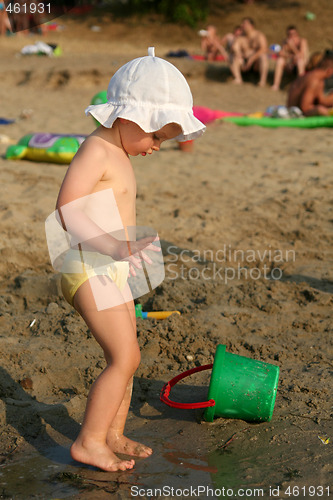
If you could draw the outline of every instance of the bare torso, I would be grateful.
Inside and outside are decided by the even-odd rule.
[[[136,201],[136,182],[133,168],[129,159],[123,152],[116,151],[114,146],[110,145],[107,149],[106,168],[105,172],[102,178],[98,181],[93,190],[93,194],[103,190],[112,189],[121,219],[124,227],[135,226],[136,222],[136,211],[135,207]]]
[[[132,166],[128,156],[119,143],[119,138],[114,130],[99,127],[86,139],[73,161],[66,175],[60,194],[63,198],[60,204],[65,204],[69,200],[89,196],[85,207],[85,212],[92,220],[103,228],[119,229],[119,217],[123,228],[136,225],[136,213],[135,209],[136,197],[136,181]],[[101,196],[90,196],[98,193],[101,192]]]
[[[288,107],[292,106],[296,106],[300,108],[305,113],[313,107],[319,103],[319,98],[323,91],[324,87],[324,82],[317,78],[316,72],[312,71],[302,76],[297,78],[292,84],[289,91],[287,105]]]
[[[136,200],[136,183],[133,169],[128,156],[122,146],[117,129],[107,129],[99,126],[85,141],[74,158],[67,172],[58,196],[57,209],[61,208],[61,215],[66,229],[80,242],[96,242],[90,247],[98,251],[108,254],[111,241],[107,235],[112,235],[116,238],[122,240],[129,238],[128,228],[135,228],[136,220],[135,204]],[[102,235],[103,239],[97,241]],[[121,234],[116,234],[119,230]]]
[[[260,50],[261,50],[262,46],[262,37],[260,32],[256,30],[255,30],[246,36],[243,36],[239,37],[239,42],[242,54],[245,59],[247,59]]]
[[[262,47],[262,43],[261,39],[262,37],[260,32],[256,30],[254,30],[248,37],[249,44],[249,48],[250,48],[252,52],[257,52]]]
[[[308,58],[308,50],[307,41],[302,38],[295,38],[290,40],[288,39],[284,40],[281,51],[280,52],[279,57],[282,57],[286,59],[287,64],[292,65],[297,64],[298,59],[303,58],[306,62]]]

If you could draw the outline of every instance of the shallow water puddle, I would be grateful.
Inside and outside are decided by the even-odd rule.
[[[141,498],[145,499],[152,498],[222,498],[221,491],[233,492],[232,496],[236,499],[240,488],[257,494],[263,498],[270,498],[270,489],[282,484],[286,487],[290,484],[306,483],[306,466],[303,449],[291,456],[290,449],[283,446],[269,449],[266,442],[255,446],[249,441],[235,441],[226,448],[217,448],[207,454],[203,446],[197,443],[197,451],[193,452],[193,440],[186,451],[174,437],[168,440],[155,436],[147,440],[148,434],[142,436],[155,450],[153,456],[147,459],[137,459],[135,470],[118,473],[109,473],[76,463],[71,459],[68,448],[59,446],[44,450],[43,454],[33,453],[10,461],[0,467],[0,498],[23,499],[31,498],[48,499],[72,498],[97,500],[107,498],[115,494],[117,499]],[[319,463],[314,472],[321,484],[325,483],[326,477],[320,475]]]
[[[207,457],[196,456],[176,449],[164,442],[155,439],[153,444],[155,451],[153,458],[144,460],[139,458],[133,471],[118,473],[109,473],[75,463],[69,455],[69,450],[60,446],[48,449],[41,455],[36,452],[4,464],[0,467],[0,498],[13,498],[17,499],[38,498],[46,499],[75,498],[79,495],[83,498],[102,498],[106,495],[117,492],[118,496],[125,499],[136,496],[143,498],[150,497],[152,492],[158,496],[160,492],[164,495],[172,494],[172,488],[179,491],[185,488],[196,488],[200,485],[211,485],[211,479],[210,472],[217,472],[216,468],[208,465]]]
[[[258,486],[265,476],[265,472],[272,474],[272,460],[266,455],[264,460],[257,451],[250,452],[225,450],[215,450],[208,455],[198,455],[178,449],[169,443],[155,438],[153,445],[155,452],[153,458],[137,460],[134,471],[119,473],[107,473],[75,463],[69,455],[69,450],[60,446],[45,450],[44,454],[32,454],[2,466],[0,470],[0,498],[26,499],[31,498],[55,499],[62,498],[74,498],[84,493],[84,498],[95,499],[117,492],[120,499],[127,499],[132,497],[145,498],[153,497],[160,498],[173,495],[178,497],[182,494],[189,498],[205,498],[208,490],[211,498],[216,498],[213,492],[226,488],[237,488],[241,485]]]
[[[78,492],[78,489],[72,484],[57,481],[53,479],[63,472],[71,461],[71,458],[67,449],[59,446],[46,451],[44,455],[36,453],[28,454],[16,460],[14,459],[0,466],[0,498],[13,498],[17,499],[38,498],[67,498]]]

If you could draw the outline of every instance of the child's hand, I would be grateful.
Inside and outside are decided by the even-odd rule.
[[[146,237],[136,241],[131,241],[121,242],[121,245],[118,247],[117,252],[119,256],[119,260],[124,260],[129,262],[130,266],[130,273],[132,276],[136,276],[135,268],[142,269],[141,259],[151,265],[153,261],[149,257],[143,250],[147,251],[151,251],[160,252],[161,248],[153,244],[153,242],[159,241],[159,237],[152,236],[150,237]]]

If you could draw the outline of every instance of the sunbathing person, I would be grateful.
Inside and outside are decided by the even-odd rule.
[[[234,77],[234,83],[239,84],[243,82],[241,73],[249,71],[252,68],[260,73],[259,86],[265,86],[268,72],[268,57],[267,53],[268,49],[266,36],[261,32],[255,28],[255,22],[250,18],[244,18],[241,25],[244,35],[245,36],[239,36],[235,41],[232,48],[233,55],[230,67],[232,73]]]
[[[216,60],[219,55],[221,55],[228,59],[228,54],[221,43],[215,26],[209,25],[206,30],[202,30],[198,33],[202,36],[201,43],[201,48],[204,53],[207,60],[212,61]]]
[[[243,31],[241,27],[242,26],[236,25],[233,31],[234,32],[230,32],[223,36],[221,40],[221,44],[222,46],[225,50],[225,57],[227,61],[231,62],[233,55],[233,46],[236,41],[238,37],[243,36]]]
[[[305,38],[301,38],[294,24],[287,27],[286,32],[287,36],[282,45],[281,51],[279,53],[275,68],[274,81],[272,88],[272,90],[279,90],[284,70],[291,72],[295,69],[297,69],[298,76],[304,75],[309,56],[308,42]]]
[[[299,107],[305,116],[315,116],[317,115],[328,116],[333,109],[333,93],[325,94],[325,80],[329,78],[333,75],[333,51],[327,50],[316,68],[297,78],[290,87],[287,102],[287,107],[295,106]]]
[[[1,36],[6,35],[7,31],[7,30],[11,33],[12,33],[12,29],[8,16],[6,9],[6,4],[2,1],[0,0],[0,34]]]

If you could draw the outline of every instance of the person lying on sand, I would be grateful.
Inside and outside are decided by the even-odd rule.
[[[266,84],[268,72],[268,46],[266,37],[263,33],[256,29],[253,19],[247,17],[243,19],[241,26],[245,36],[238,36],[232,47],[233,56],[231,60],[230,68],[234,78],[234,83],[239,84],[243,82],[241,73],[249,71],[251,68],[259,72],[260,78],[258,85],[261,86],[265,86]]]
[[[325,80],[333,75],[333,51],[327,50],[322,59],[314,69],[299,77],[291,84],[288,95],[287,103],[287,107],[295,106],[299,107],[305,116],[328,115],[332,111],[333,105],[333,93],[325,94]]]
[[[63,226],[77,244],[68,251],[74,262],[66,262],[66,269],[62,276],[62,288],[65,298],[80,314],[104,352],[107,366],[91,387],[80,433],[71,447],[71,457],[80,462],[94,466],[106,471],[133,469],[134,460],[120,459],[115,453],[120,453],[145,458],[152,454],[151,448],[128,439],[123,433],[131,399],[133,376],[140,362],[140,354],[136,331],[135,309],[132,294],[127,279],[129,274],[136,275],[135,269],[143,269],[138,256],[148,264],[153,261],[141,250],[160,251],[154,244],[154,237],[131,241],[128,236],[129,228],[136,228],[136,180],[129,156],[149,155],[160,150],[162,142],[176,137],[180,140],[194,139],[203,133],[205,127],[192,113],[193,102],[190,89],[184,77],[173,65],[162,59],[155,57],[154,49],[150,48],[147,56],[133,60],[121,67],[110,80],[108,91],[108,103],[88,106],[85,114],[90,114],[101,124],[85,141],[72,161],[61,186],[57,202],[57,209]],[[122,241],[115,238],[101,226],[95,224],[97,212],[106,224],[122,225],[126,238]],[[92,269],[85,264],[91,257],[102,264],[108,257],[111,264]],[[101,307],[100,301],[107,300],[110,307]],[[80,204],[85,207],[86,212],[81,211]]]

